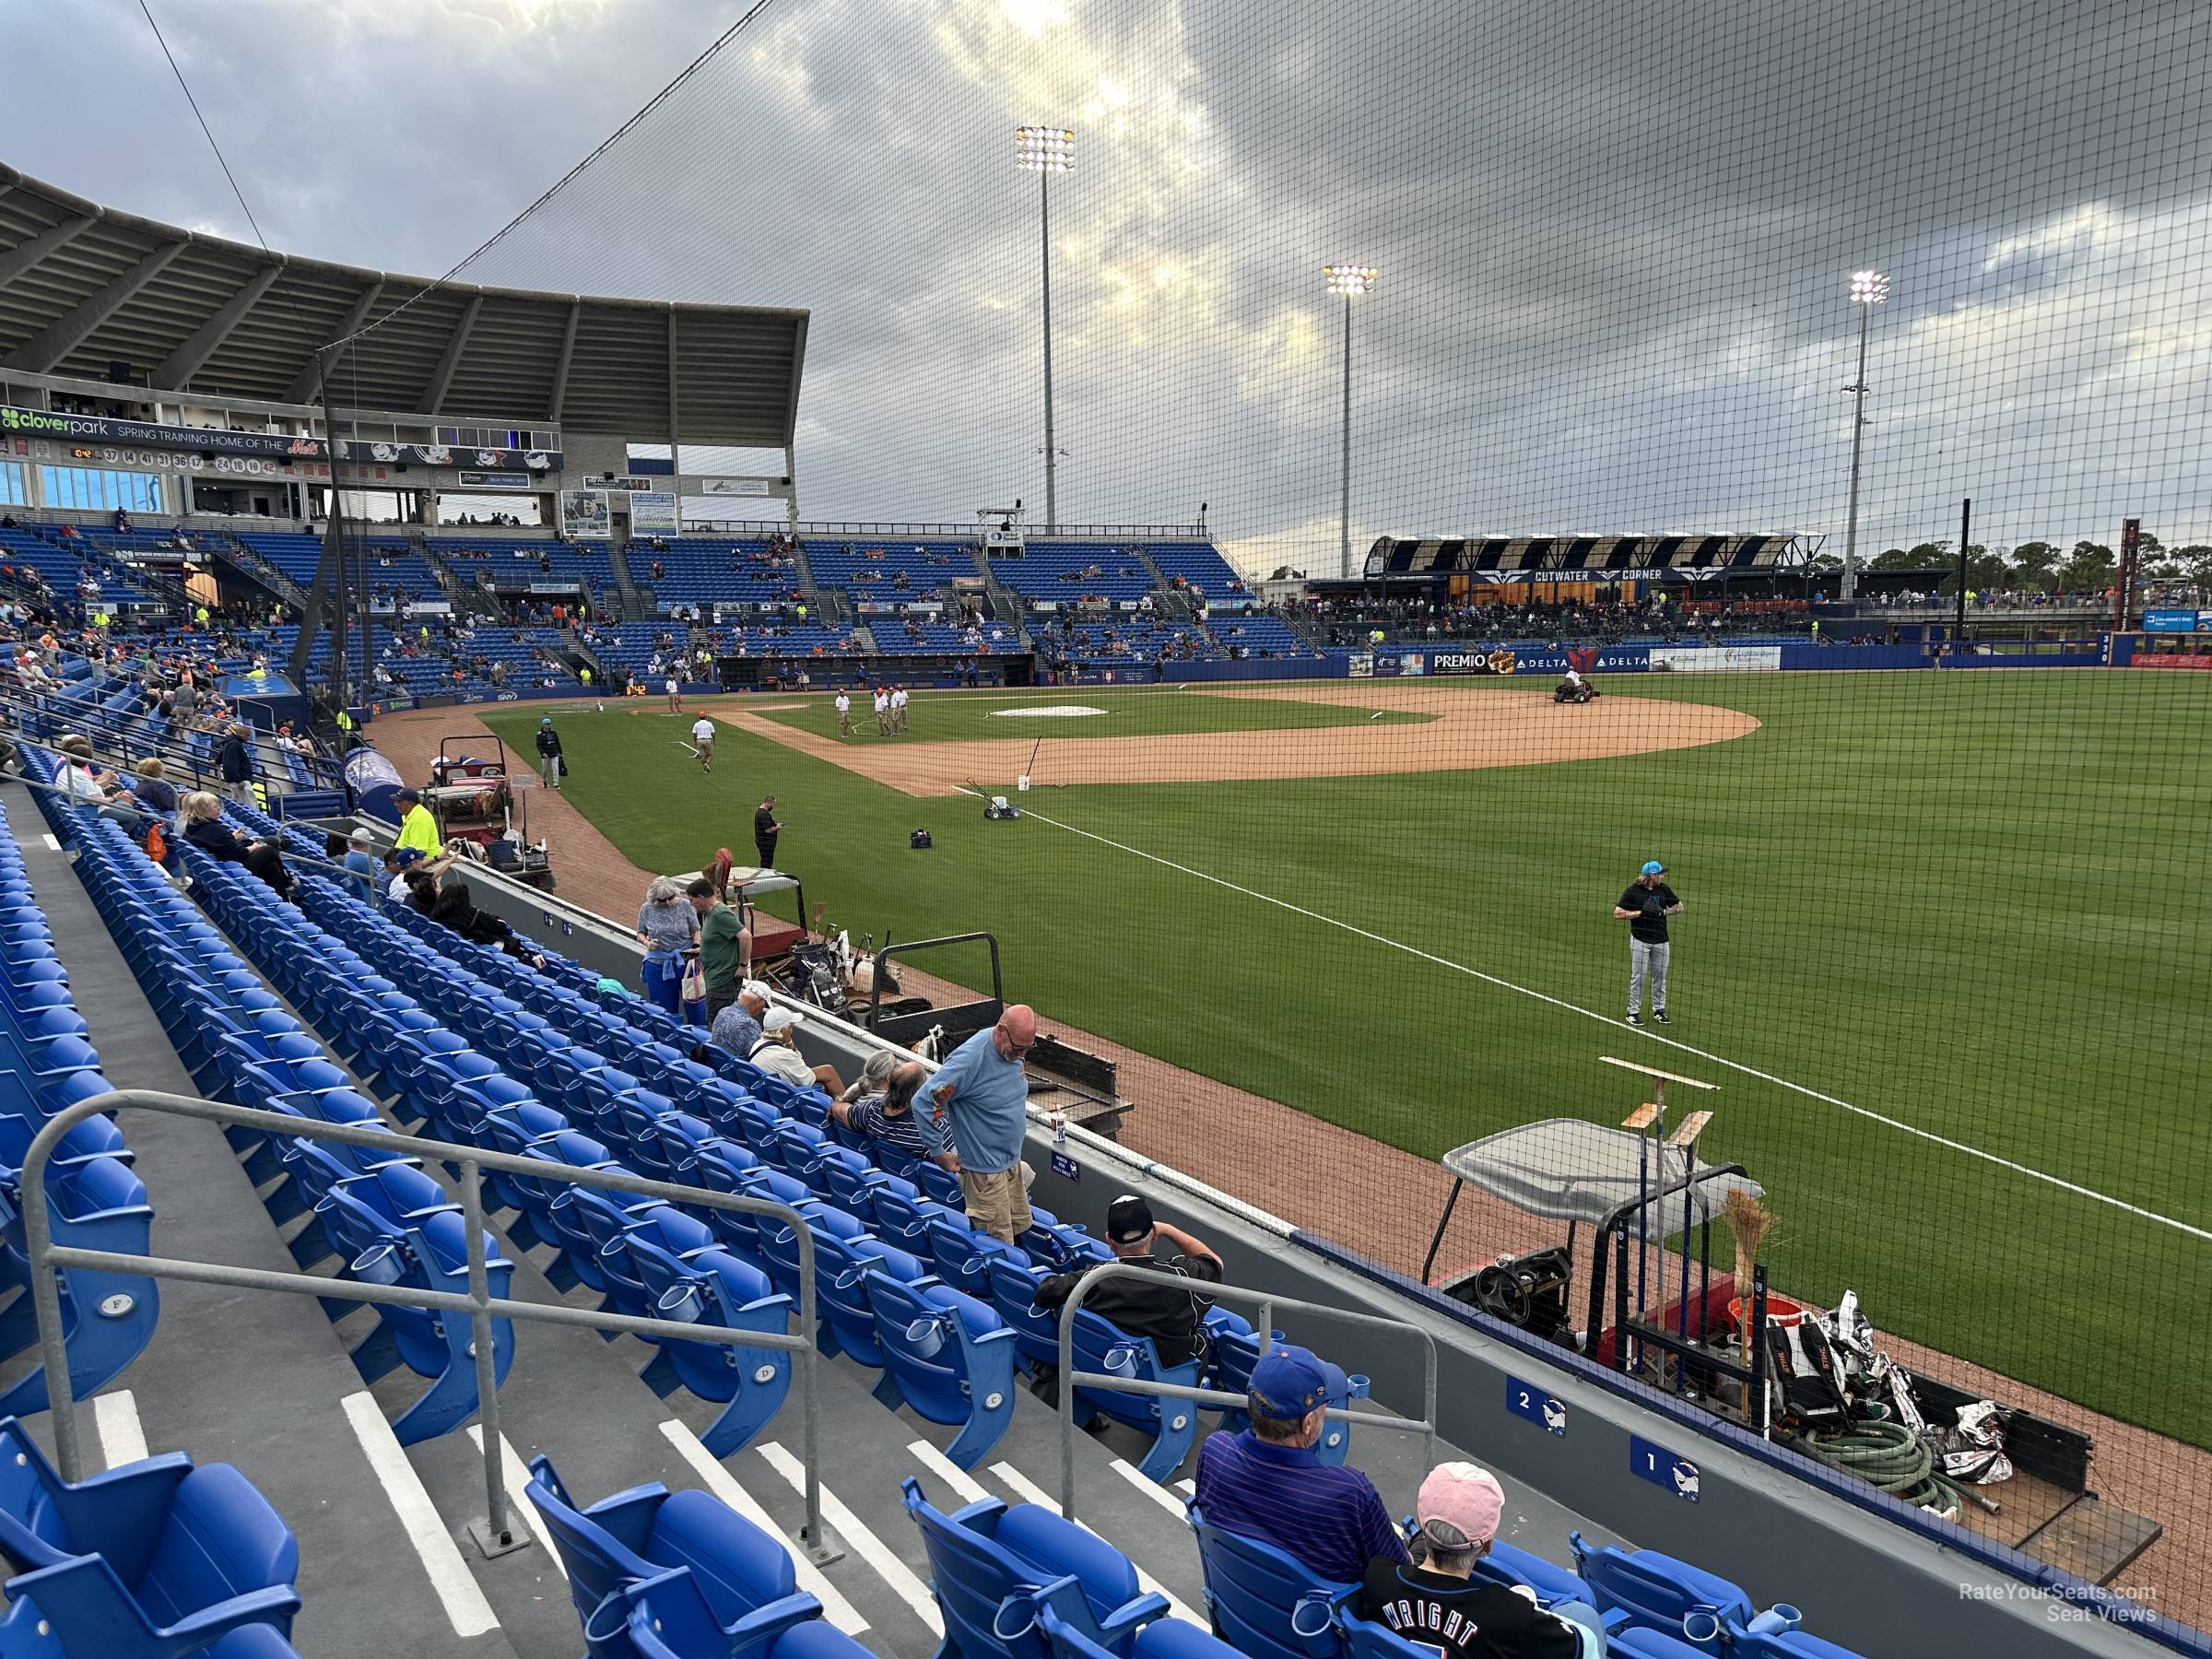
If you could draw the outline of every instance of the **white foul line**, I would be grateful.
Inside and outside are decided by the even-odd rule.
[[[545,1552],[545,1557],[565,1580],[568,1576],[566,1566],[537,1507],[527,1498],[525,1489],[530,1483],[529,1472],[503,1434],[500,1437],[502,1485],[512,1508],[519,1513]],[[472,1423],[466,1428],[469,1436],[481,1453],[483,1443],[481,1424]]]
[[[1025,1501],[1040,1505],[1058,1513],[1058,1503],[1008,1463],[999,1462],[991,1465],[991,1471]],[[1204,1624],[1190,1608],[1130,1558],[1142,1591],[1161,1594],[1169,1601],[1171,1617]],[[1102,1538],[1094,1529],[1078,1521],[1077,1524]]]
[[[2120,1199],[1990,1152],[1643,1029],[1625,1028],[1603,1014],[1290,902],[1026,809],[1023,816],[1192,877],[1274,906],[1448,970],[1661,1044],[1826,1104],[1924,1141],[1994,1165],[2211,1243],[2212,1231]],[[982,792],[961,785],[961,792],[984,799]]]
[[[364,1391],[346,1396],[341,1406],[386,1497],[405,1530],[456,1634],[466,1638],[499,1628],[499,1622],[372,1395]]]
[[[661,1423],[660,1430],[701,1479],[708,1490],[772,1537],[782,1541],[782,1530],[765,1510],[704,1447],[686,1425],[673,1418]],[[856,1636],[869,1628],[867,1623],[802,1550],[791,1550],[799,1587],[815,1595],[822,1604],[828,1621],[848,1636]]]
[[[99,1395],[92,1401],[96,1432],[100,1441],[107,1469],[112,1470],[147,1458],[148,1450],[132,1391],[126,1389]]]
[[[930,1630],[941,1640],[944,1634],[942,1618],[930,1589],[825,1484],[818,1488],[821,1511],[826,1523],[839,1529],[857,1555],[870,1565]],[[797,1492],[805,1491],[806,1469],[799,1460],[779,1443],[771,1441],[754,1448],[774,1471]]]

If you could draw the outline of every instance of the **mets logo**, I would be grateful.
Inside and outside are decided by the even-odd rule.
[[[1594,670],[1600,653],[1593,648],[1569,649],[1566,655],[1569,665],[1580,672],[1587,673]]]

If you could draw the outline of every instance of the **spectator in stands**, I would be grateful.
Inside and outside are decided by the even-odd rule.
[[[435,820],[424,805],[419,792],[410,786],[397,792],[395,799],[402,811],[401,828],[395,845],[397,849],[417,851],[425,860],[436,857],[442,846]]]
[[[772,1076],[801,1088],[818,1088],[834,1097],[841,1093],[845,1085],[834,1067],[828,1065],[810,1065],[795,1045],[795,1029],[806,1018],[802,1011],[791,1008],[771,1008],[761,1019],[761,1036],[756,1040],[746,1057],[755,1065]]]
[[[639,913],[635,936],[646,948],[641,983],[646,998],[682,1018],[687,1015],[681,1000],[681,985],[688,959],[696,954],[700,930],[700,915],[685,900],[684,891],[674,879],[661,876],[651,882]]]
[[[218,795],[203,790],[185,794],[182,805],[185,840],[220,861],[240,864],[284,899],[289,900],[294,883],[276,844],[250,837],[222,822],[223,803]]]
[[[705,982],[708,1023],[738,999],[741,986],[749,976],[750,934],[742,924],[739,913],[726,904],[712,879],[703,877],[689,883],[686,896],[700,919],[700,950]]]
[[[448,872],[442,875],[426,865],[416,865],[405,875],[409,906],[477,944],[493,947],[514,959],[542,969],[545,959],[526,950],[507,922],[474,906],[472,892],[465,881]]]
[[[127,794],[115,775],[97,766],[89,739],[79,734],[69,734],[59,739],[54,747],[65,759],[55,784],[71,803],[88,813],[100,811],[117,797]]]
[[[135,836],[143,832],[139,827],[146,820],[167,821],[174,818],[180,807],[180,794],[166,779],[166,764],[158,757],[147,757],[136,765],[130,792],[135,806],[143,811],[115,814]]]
[[[851,1102],[842,1098],[833,1100],[829,1110],[835,1120],[863,1136],[895,1147],[917,1161],[926,1160],[957,1173],[959,1161],[947,1142],[942,1126],[930,1117],[913,1111],[914,1101],[927,1076],[924,1066],[914,1060],[895,1064],[881,1085],[881,1092],[865,1094]]]
[[[1113,1200],[1107,1214],[1106,1237],[1118,1264],[1148,1269],[1157,1278],[1110,1277],[1087,1295],[1083,1305],[1131,1336],[1152,1338],[1163,1364],[1181,1365],[1206,1351],[1203,1318],[1212,1304],[1191,1283],[1221,1282],[1225,1273],[1219,1257],[1194,1236],[1156,1219],[1144,1197],[1125,1194]],[[1039,1286],[1033,1300],[1040,1307],[1060,1307],[1093,1266],[1050,1277]],[[1179,1253],[1168,1259],[1154,1256],[1155,1242],[1163,1242]]]
[[[377,870],[377,862],[371,852],[372,838],[369,830],[357,828],[348,838],[340,862],[348,874],[344,883],[361,902],[371,902]]]
[[[759,982],[747,981],[740,984],[735,999],[718,1011],[710,1027],[710,1041],[729,1054],[747,1057],[761,1035],[761,1021],[771,1006],[768,987]]]
[[[1236,1435],[1216,1432],[1201,1447],[1193,1501],[1210,1525],[1284,1549],[1319,1578],[1345,1584],[1361,1581],[1372,1562],[1406,1563],[1408,1556],[1371,1482],[1350,1465],[1323,1465],[1311,1450],[1321,1434],[1330,1394],[1342,1392],[1343,1373],[1303,1348],[1286,1345],[1274,1347],[1255,1364],[1248,1387],[1250,1428]]]
[[[964,1205],[971,1226],[1008,1243],[1033,1224],[1025,1189],[1030,1172],[1021,1157],[1029,1089],[1023,1062],[1038,1039],[1034,1010],[1019,1004],[1006,1007],[992,1029],[975,1033],[957,1049],[936,1074],[930,1094],[933,1114],[940,1122],[949,1121],[951,1139],[959,1154]]]
[[[1575,1659],[1583,1647],[1567,1618],[1586,1626],[1603,1641],[1603,1626],[1595,1609],[1579,1602],[1564,1604],[1559,1615],[1542,1610],[1526,1594],[1496,1582],[1471,1583],[1472,1569],[1490,1547],[1501,1516],[1505,1494],[1492,1475],[1468,1462],[1441,1464],[1423,1481],[1415,1505],[1420,1562],[1381,1556],[1366,1565],[1358,1605],[1359,1615],[1416,1643],[1470,1659]]]
[[[250,745],[251,728],[242,723],[233,722],[228,725],[215,750],[214,760],[226,793],[233,799],[248,805],[253,802],[254,762]]]
[[[386,851],[382,860],[385,898],[393,903],[405,903],[408,896],[406,877],[407,871],[423,862],[423,855],[418,849],[402,849],[394,847]]]

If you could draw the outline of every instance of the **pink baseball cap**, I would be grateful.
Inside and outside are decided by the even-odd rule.
[[[1468,1462],[1451,1462],[1437,1465],[1423,1481],[1417,1498],[1417,1517],[1422,1532],[1431,1544],[1448,1550],[1486,1545],[1494,1537],[1501,1517],[1505,1494],[1490,1473]]]

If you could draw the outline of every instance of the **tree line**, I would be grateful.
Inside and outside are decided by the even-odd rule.
[[[2048,541],[2031,540],[2011,547],[1968,544],[1966,563],[1968,586],[1971,591],[2100,593],[2111,587],[2117,577],[2117,555],[2111,546],[2084,539],[2065,549]],[[2140,532],[2138,574],[2143,580],[2212,585],[2212,545],[2192,544],[2169,548],[2152,531]],[[1925,541],[1908,547],[1891,547],[1874,558],[1865,568],[1873,571],[1941,569],[1947,571],[1937,591],[1956,592],[1958,558],[1948,541]],[[1842,561],[1839,556],[1823,552],[1814,562],[1815,571],[1841,571]]]

